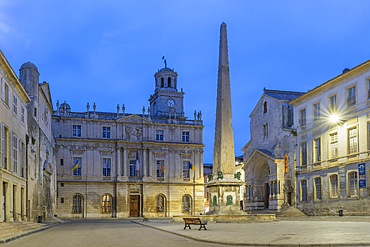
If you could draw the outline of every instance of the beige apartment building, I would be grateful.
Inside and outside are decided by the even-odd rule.
[[[1,82],[0,119],[0,221],[20,221],[26,219],[27,182],[26,156],[27,130],[27,111],[26,107],[30,99],[4,55],[0,50],[0,78]]]
[[[137,217],[166,217],[176,215],[188,215],[204,213],[203,142],[203,125],[201,112],[194,112],[194,116],[191,120],[186,117],[184,111],[184,91],[177,91],[177,73],[166,66],[155,73],[154,92],[149,98],[150,107],[144,108],[140,114],[127,113],[124,105],[117,105],[117,112],[103,112],[97,111],[97,105],[88,103],[84,112],[73,112],[71,106],[65,102],[61,104],[57,103],[57,108],[52,117],[52,124],[53,134],[56,140],[56,151],[58,182],[58,217],[80,218]]]
[[[345,69],[343,73],[315,88],[291,102],[294,108],[294,118],[297,131],[296,162],[297,174],[296,193],[297,207],[308,215],[369,215],[370,211],[369,197],[370,150],[370,60],[352,69]]]

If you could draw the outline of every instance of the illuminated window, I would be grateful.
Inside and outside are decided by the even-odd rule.
[[[112,211],[112,196],[109,194],[104,194],[102,198],[102,213],[111,213]]]

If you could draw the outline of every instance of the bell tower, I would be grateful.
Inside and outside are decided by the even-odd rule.
[[[155,87],[154,94],[150,96],[149,100],[150,104],[150,113],[151,117],[156,118],[184,118],[184,109],[183,105],[184,91],[178,92],[177,87],[177,80],[178,74],[172,69],[167,67],[167,63],[165,58],[163,56],[164,63],[164,67],[154,74],[155,80]]]

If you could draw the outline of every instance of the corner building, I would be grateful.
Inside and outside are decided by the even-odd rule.
[[[56,140],[56,148],[58,183],[58,217],[86,218],[135,217],[166,217],[176,215],[190,215],[204,212],[203,143],[203,125],[201,112],[194,112],[194,117],[191,121],[184,115],[184,92],[177,90],[177,74],[173,69],[167,68],[166,62],[164,67],[155,74],[155,91],[149,98],[150,107],[142,110],[141,114],[130,114],[125,112],[125,107],[117,105],[117,112],[97,112],[95,102],[91,109],[88,103],[85,112],[73,112],[67,103],[57,104],[57,108],[52,117],[52,124],[53,134]]]
[[[27,208],[26,204],[27,198],[27,174],[26,159],[27,113],[26,106],[30,102],[30,98],[18,79],[12,68],[3,54],[0,49],[0,79],[1,83],[0,118],[0,209],[0,222],[17,221],[27,220]]]
[[[297,179],[296,190],[297,208],[310,215],[370,215],[369,205],[370,143],[370,60],[352,69],[345,69],[343,73],[290,102],[294,108],[294,121],[297,126],[297,140],[296,153]]]

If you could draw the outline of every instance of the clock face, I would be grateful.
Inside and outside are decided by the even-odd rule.
[[[173,107],[175,103],[173,99],[169,99],[167,102],[168,107],[172,107],[171,108]]]

